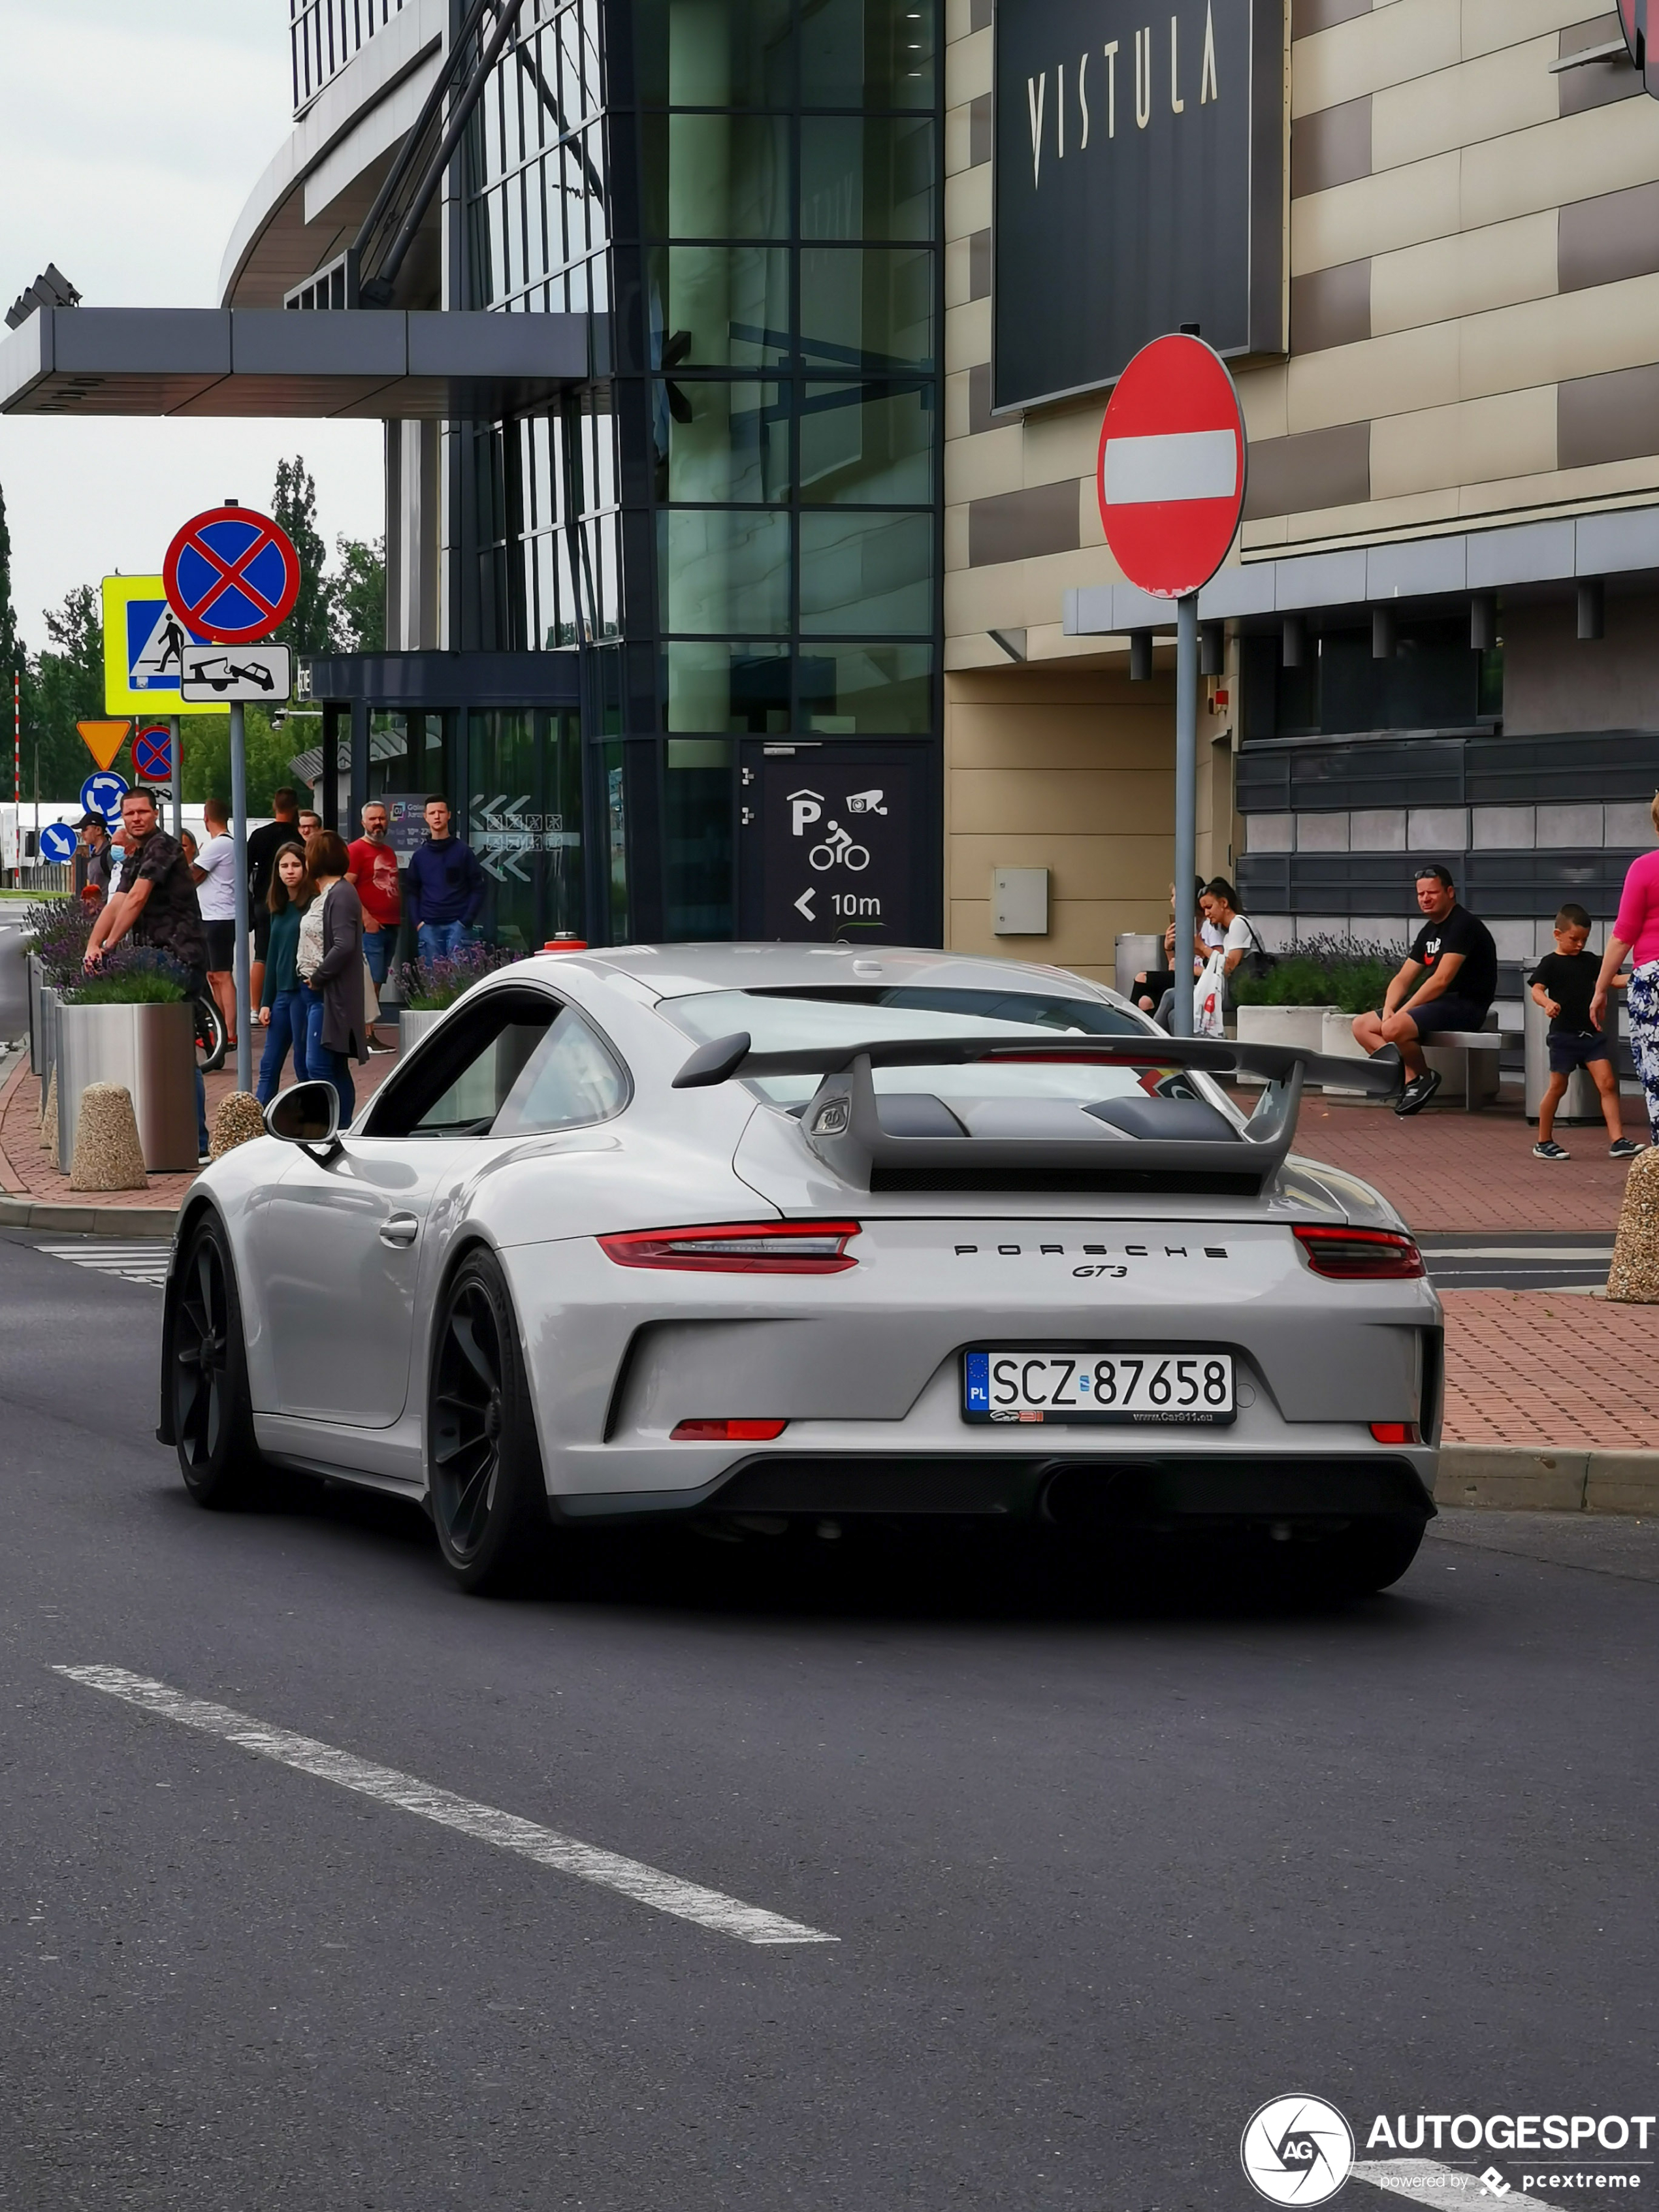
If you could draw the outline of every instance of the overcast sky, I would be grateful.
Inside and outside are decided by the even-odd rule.
[[[216,306],[221,260],[237,214],[292,125],[285,0],[0,0],[0,45],[6,88],[0,161],[0,308],[54,260],[91,305]],[[21,629],[32,650],[43,642],[42,610],[106,573],[155,571],[175,527],[193,512],[231,496],[264,505],[280,455],[302,453],[317,477],[322,535],[377,538],[383,529],[380,427],[369,423],[0,417],[0,474],[12,537],[14,590]]]

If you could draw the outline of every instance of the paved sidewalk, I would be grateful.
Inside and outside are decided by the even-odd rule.
[[[1659,1395],[1652,1382],[1656,1311],[1650,1307],[1609,1304],[1598,1298],[1540,1291],[1475,1291],[1443,1293],[1447,1318],[1447,1395],[1444,1440],[1449,1443],[1659,1450]]]
[[[194,1178],[194,1172],[152,1173],[142,1189],[89,1194],[71,1190],[68,1178],[52,1168],[40,1132],[40,1088],[24,1054],[0,1091],[0,1193],[43,1203],[82,1206],[94,1202],[99,1210],[178,1208]],[[394,1055],[377,1055],[353,1071],[358,1103],[362,1104],[397,1063]],[[229,1066],[204,1078],[210,1130],[220,1102],[235,1089],[234,1059]]]
[[[1609,1160],[1604,1126],[1559,1128],[1558,1138],[1573,1156],[1566,1164],[1544,1163],[1531,1157],[1537,1129],[1522,1117],[1519,1098],[1469,1115],[1458,1107],[1436,1108],[1402,1120],[1388,1109],[1328,1102],[1316,1094],[1304,1100],[1295,1149],[1307,1157],[1354,1172],[1381,1188],[1417,1231],[1566,1230],[1612,1231],[1616,1229],[1628,1164]],[[1644,1141],[1649,1134],[1639,1100],[1625,1100],[1626,1133]]]

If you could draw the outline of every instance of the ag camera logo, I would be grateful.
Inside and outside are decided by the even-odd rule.
[[[1245,2176],[1258,2194],[1273,2204],[1301,2206],[1323,2203],[1341,2188],[1350,2174],[1354,2155],[1353,2136],[1345,2117],[1330,2103],[1309,2096],[1283,2096],[1270,2100],[1255,2111],[1245,2128],[1241,2144],[1241,2159]]]

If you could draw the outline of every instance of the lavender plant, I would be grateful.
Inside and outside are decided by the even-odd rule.
[[[448,1008],[476,983],[521,957],[508,948],[477,944],[458,948],[453,953],[429,961],[419,960],[405,964],[400,973],[404,1003],[411,1011],[436,1011]]]

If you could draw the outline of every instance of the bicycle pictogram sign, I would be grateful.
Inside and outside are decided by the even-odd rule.
[[[829,823],[826,839],[811,848],[807,855],[810,866],[820,872],[830,869],[839,862],[854,872],[860,872],[868,866],[871,856],[867,848],[855,842],[847,830],[833,819]]]
[[[301,578],[299,556],[289,535],[270,518],[240,506],[228,506],[198,514],[177,532],[162,565],[166,600],[181,622],[198,637],[220,644],[245,644],[270,636],[289,616],[297,601]]]

